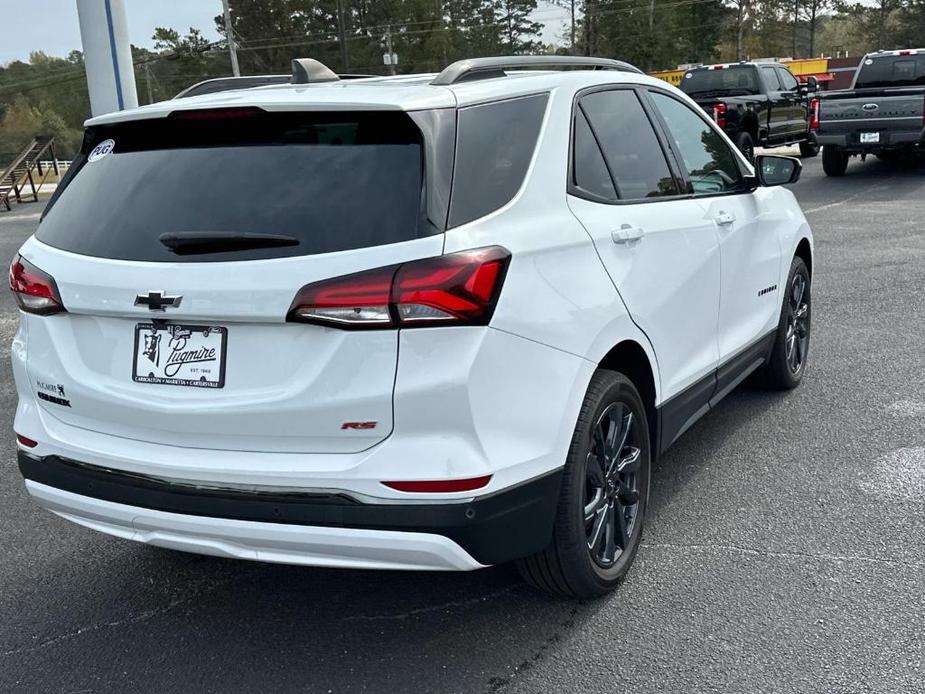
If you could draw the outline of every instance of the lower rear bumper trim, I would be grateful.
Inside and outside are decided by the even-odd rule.
[[[552,538],[552,527],[559,496],[561,469],[517,486],[464,503],[402,504],[363,503],[337,495],[308,495],[253,493],[180,487],[54,456],[38,458],[20,450],[18,458],[20,470],[27,481],[73,495],[133,508],[179,515],[269,525],[411,533],[440,536],[456,544],[481,565],[502,563],[531,554],[544,548]]]

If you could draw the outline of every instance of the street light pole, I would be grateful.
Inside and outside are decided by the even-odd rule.
[[[240,77],[240,72],[237,54],[236,43],[233,32],[229,4],[229,0],[222,0],[223,6],[224,21],[227,41],[228,41],[232,70],[234,77]]]

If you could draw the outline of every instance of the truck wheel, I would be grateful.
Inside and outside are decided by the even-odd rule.
[[[817,143],[814,135],[810,134],[806,141],[800,143],[799,148],[801,157],[808,158],[816,157],[818,155],[820,148]]]
[[[826,175],[832,177],[839,177],[844,175],[846,171],[849,159],[849,155],[840,148],[829,145],[823,148],[823,169]]]
[[[737,148],[742,152],[749,163],[753,164],[755,159],[754,142],[751,136],[748,132],[740,132],[735,138],[734,142]]]

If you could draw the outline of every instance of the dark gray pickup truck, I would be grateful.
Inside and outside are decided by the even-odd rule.
[[[884,160],[894,159],[907,154],[921,154],[925,149],[925,48],[870,53],[862,59],[850,90],[819,94],[816,135],[817,141],[823,148],[823,169],[828,176],[843,176],[851,156],[873,154]]]

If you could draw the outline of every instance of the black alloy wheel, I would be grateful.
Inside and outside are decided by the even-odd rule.
[[[640,448],[636,445],[638,427],[628,406],[622,402],[615,402],[608,406],[601,414],[592,431],[592,439],[587,461],[584,503],[584,519],[587,544],[592,560],[600,567],[606,569],[612,567],[621,554],[628,548],[639,525],[637,521],[639,508],[639,475],[641,456]]]
[[[787,327],[785,347],[786,360],[791,373],[795,375],[799,374],[804,365],[808,351],[809,337],[809,305],[808,282],[806,276],[802,273],[794,273],[789,288],[788,296]]]

